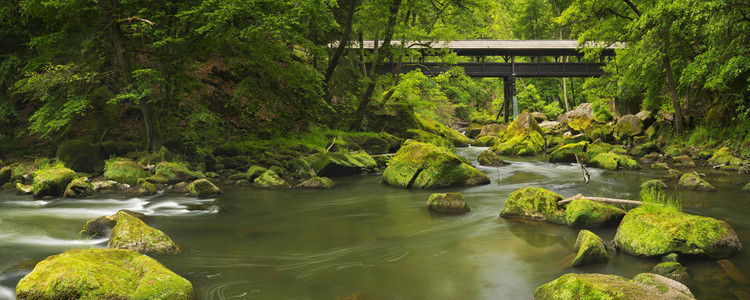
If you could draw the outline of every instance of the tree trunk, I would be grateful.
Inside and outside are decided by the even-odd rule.
[[[365,113],[372,97],[377,80],[379,69],[388,51],[393,35],[396,21],[401,4],[401,0],[394,0],[390,7],[389,14],[388,27],[386,28],[385,37],[383,44],[379,50],[376,48],[373,50],[377,51],[370,73],[368,86],[362,98],[355,115],[354,122],[351,127],[354,129],[361,127],[361,123],[364,119]]]
[[[675,112],[675,130],[677,134],[681,134],[683,125],[683,117],[680,102],[678,98],[676,87],[671,66],[671,61],[668,55],[666,54],[669,48],[669,37],[665,35],[664,39],[665,43],[664,53],[662,57],[666,75],[666,80],[672,101],[672,105]]]
[[[352,25],[353,15],[355,10],[356,4],[356,0],[349,0],[349,4],[345,26],[345,29],[341,38],[338,46],[333,56],[329,62],[325,75],[324,84],[328,85],[335,69],[346,48],[349,41],[352,30]]]

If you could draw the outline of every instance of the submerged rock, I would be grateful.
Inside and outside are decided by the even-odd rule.
[[[132,250],[116,249],[100,249],[80,250],[76,249],[48,257],[37,264],[33,271],[20,280],[16,287],[17,299],[193,299],[193,288],[190,282],[174,273],[152,258]]]
[[[462,213],[470,211],[470,209],[467,203],[463,194],[459,193],[436,193],[429,196],[427,203],[428,209],[439,212],[454,213]]]
[[[62,167],[54,167],[37,171],[32,182],[33,189],[33,194],[35,197],[56,196],[62,196],[64,193],[67,186],[74,178],[76,174],[73,170]]]
[[[287,188],[291,186],[283,179],[279,176],[272,170],[268,170],[260,176],[253,181],[253,186],[257,188],[271,189],[282,188]]]
[[[108,248],[129,249],[135,250],[143,254],[156,253],[176,253],[180,252],[179,247],[163,232],[147,225],[142,221],[124,212],[117,212],[117,222],[111,232]]]
[[[717,191],[715,187],[694,173],[692,172],[687,172],[682,175],[679,180],[677,185],[680,187],[693,190],[705,192],[712,192]]]
[[[82,177],[74,180],[70,182],[66,188],[64,194],[65,197],[86,197],[92,195],[94,191],[92,185],[88,182],[88,178]]]
[[[205,197],[217,194],[221,194],[223,193],[221,189],[206,179],[199,179],[194,181],[188,185],[188,190],[190,195],[198,197]]]
[[[679,282],[689,287],[693,284],[691,276],[688,273],[686,268],[677,262],[663,262],[658,264],[652,269],[652,273],[654,273]]]
[[[581,230],[578,234],[574,249],[578,252],[570,266],[576,266],[601,263],[609,261],[609,257],[605,243],[601,238],[592,232],[587,230]]]
[[[648,257],[661,256],[671,253],[691,255],[703,255],[715,258],[727,257],[742,250],[742,246],[735,232],[726,222],[707,217],[692,215],[664,208],[657,205],[643,205],[628,212],[621,222],[614,240],[615,244],[623,251],[632,255]]]
[[[687,287],[676,281],[656,274],[642,273],[629,280],[617,275],[591,274],[578,274],[568,273],[553,281],[538,287],[534,294],[534,299],[542,300],[573,299],[695,299]]]
[[[508,127],[505,131],[502,137],[491,149],[501,155],[512,155],[525,156],[536,155],[542,152],[545,142],[541,129],[535,120],[531,116],[528,111],[523,111]]]
[[[384,183],[395,186],[407,188],[436,188],[454,186],[471,186],[490,183],[489,178],[479,170],[464,162],[454,154],[443,148],[429,144],[408,140],[391,160],[388,166],[384,171],[382,177]]]
[[[107,180],[112,180],[130,185],[136,185],[138,179],[147,177],[149,173],[143,169],[143,167],[134,161],[124,158],[116,158],[105,161],[104,175]]]
[[[334,187],[335,185],[334,181],[327,177],[314,177],[309,179],[308,179],[297,185],[297,187],[305,188],[318,189],[328,189]]]
[[[509,164],[503,160],[499,155],[493,151],[488,149],[484,151],[478,156],[477,160],[480,165],[485,166],[493,166],[495,167],[507,165]]]
[[[513,191],[505,202],[505,206],[500,214],[501,217],[510,218],[519,218],[543,221],[559,224],[565,224],[565,210],[556,203],[564,198],[555,193],[542,188],[530,187]]]
[[[355,151],[357,152],[345,153],[338,152],[334,153],[329,152],[325,153],[318,153],[311,156],[307,159],[311,166],[319,176],[338,176],[355,175],[370,172],[378,166],[376,162],[366,151]]]
[[[578,228],[597,228],[609,225],[616,225],[625,214],[625,211],[619,208],[609,205],[585,199],[575,199],[568,204],[565,210],[565,218],[567,225]]]

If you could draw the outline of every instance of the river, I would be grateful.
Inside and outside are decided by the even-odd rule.
[[[424,206],[432,191],[399,189],[381,184],[379,174],[334,178],[338,186],[329,190],[261,190],[248,187],[223,186],[225,193],[217,199],[197,199],[185,196],[163,193],[148,197],[130,198],[115,194],[101,194],[85,199],[36,200],[7,191],[0,192],[0,270],[8,270],[26,261],[37,260],[71,249],[106,247],[107,240],[81,238],[78,233],[88,219],[128,209],[149,214],[148,224],[166,233],[186,251],[177,255],[156,255],[152,257],[193,283],[197,299],[334,299],[355,294],[367,295],[375,299],[531,299],[536,287],[569,272],[617,274],[628,278],[651,269],[659,261],[610,252],[613,257],[609,263],[574,268],[568,267],[574,255],[572,250],[578,230],[559,225],[503,219],[498,216],[510,192],[525,187],[543,187],[566,197],[579,193],[584,195],[636,199],[641,181],[666,172],[650,170],[612,172],[590,168],[591,182],[584,186],[579,167],[573,164],[550,164],[542,157],[529,158],[507,158],[511,165],[497,168],[478,167],[492,179],[492,184],[477,187],[440,190],[462,192],[473,211],[460,215],[431,214]],[[740,190],[750,177],[698,168],[709,175],[709,181],[720,190],[714,194],[677,190],[686,212],[727,220],[747,247],[750,243],[750,197]],[[738,285],[727,276],[715,260],[692,260],[684,263],[696,282],[693,292],[701,299],[733,299]],[[11,271],[0,273],[0,299],[13,299],[16,282],[28,271]],[[746,251],[729,259],[741,270],[750,270],[750,256]],[[474,160],[484,148],[458,148],[458,153]],[[613,240],[615,228],[592,230],[606,241]],[[186,205],[203,203],[213,208],[206,211],[188,211]],[[220,215],[211,204],[215,200],[229,209]],[[672,182],[668,189],[675,190]]]

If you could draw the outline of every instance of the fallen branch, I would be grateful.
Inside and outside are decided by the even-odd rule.
[[[588,172],[583,165],[577,154],[574,153],[576,160],[579,165],[584,181],[584,184],[588,184],[589,180],[590,180],[590,176]]]
[[[579,194],[573,196],[557,202],[558,205],[561,206],[571,202],[578,199],[585,199],[593,201],[612,204],[631,205],[638,206],[642,204],[640,201],[620,199],[611,198],[597,197],[586,197],[579,193]]]
[[[383,154],[371,155],[372,158],[384,157],[389,156],[394,156],[397,154],[395,153],[386,153],[388,154]]]
[[[334,137],[332,142],[326,149],[325,151],[327,154],[334,145],[336,141],[336,137]]]

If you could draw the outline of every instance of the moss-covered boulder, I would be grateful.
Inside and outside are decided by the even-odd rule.
[[[383,182],[389,185],[407,188],[436,188],[454,186],[471,186],[489,183],[489,178],[480,171],[463,161],[454,154],[443,148],[430,144],[407,140],[392,159],[383,173],[382,178]]]
[[[268,170],[267,168],[260,166],[254,165],[250,167],[249,167],[246,173],[246,179],[252,182],[253,181],[257,178],[259,177]]]
[[[471,145],[477,147],[491,147],[495,145],[498,139],[498,137],[494,136],[484,136],[476,139]]]
[[[0,169],[0,185],[10,182],[12,174],[12,169],[10,166],[6,166],[1,168]]]
[[[417,115],[421,124],[422,128],[426,131],[434,133],[450,141],[454,147],[464,147],[468,146],[472,142],[469,138],[457,131],[448,127],[433,119],[425,116]]]
[[[451,141],[444,137],[434,133],[425,131],[420,129],[409,129],[406,138],[414,140],[425,143],[429,143],[437,146],[446,148],[455,153],[455,145]]]
[[[223,193],[221,189],[208,180],[206,179],[199,179],[192,182],[188,185],[188,190],[190,195],[198,197],[207,197],[212,195],[221,194]]]
[[[338,152],[334,153],[330,152],[322,153],[318,153],[309,157],[308,161],[319,177],[320,176],[324,176],[328,177],[339,176],[353,175],[370,172],[377,167],[376,161],[368,154],[364,151],[357,151],[355,152]]]
[[[150,174],[140,165],[132,160],[124,158],[114,158],[108,160],[105,162],[104,175],[107,180],[112,180],[131,185],[136,185],[138,179],[147,177]]]
[[[558,224],[566,224],[565,217],[565,212],[563,208],[556,203],[564,198],[555,193],[542,188],[532,187],[528,187],[517,190],[510,194],[499,216],[506,218],[518,218],[545,221]]]
[[[62,196],[64,193],[66,188],[76,175],[75,171],[61,166],[57,166],[35,171],[32,185],[33,187],[33,194],[35,197],[56,196]]]
[[[117,223],[120,213],[128,214],[143,221],[147,216],[144,214],[128,210],[120,210],[119,212],[109,216],[103,216],[92,219],[87,221],[84,227],[83,231],[90,235],[95,236],[105,236],[109,234],[112,229]]]
[[[427,208],[433,211],[439,212],[450,213],[464,213],[470,211],[470,209],[467,203],[463,194],[459,193],[433,193],[429,198],[427,202]]]
[[[528,111],[523,111],[508,127],[504,132],[502,138],[490,149],[501,155],[508,155],[529,156],[536,155],[542,152],[545,145],[546,144],[540,128],[535,120],[531,116]]]
[[[696,165],[692,158],[690,156],[686,155],[680,155],[672,158],[674,162],[674,166],[677,167],[694,168]]]
[[[166,234],[159,230],[149,226],[139,219],[121,211],[116,214],[117,218],[117,223],[111,231],[108,248],[127,249],[132,249],[144,254],[153,253],[176,253],[181,252],[179,248]]]
[[[662,190],[668,186],[661,180],[657,179],[651,179],[644,182],[640,185],[640,187],[643,191],[643,189]]]
[[[67,186],[64,193],[64,197],[85,197],[89,196],[93,194],[93,188],[91,184],[86,177],[81,177],[83,178],[78,178],[71,181]]]
[[[712,185],[693,172],[687,172],[682,175],[679,180],[677,184],[679,187],[687,189],[705,192],[713,192],[717,189]]]
[[[613,136],[613,132],[614,130],[612,126],[608,124],[604,124],[597,122],[592,122],[584,129],[584,133],[587,139],[591,141],[601,140],[602,141],[608,141],[612,140]]]
[[[620,118],[614,128],[614,135],[617,140],[620,141],[628,140],[633,137],[644,133],[644,127],[643,123],[640,118],[634,115],[630,114],[629,115],[625,115]]]
[[[689,287],[693,285],[692,277],[688,274],[687,269],[678,262],[663,262],[658,264],[653,268],[651,272],[679,282]]]
[[[503,160],[498,154],[493,151],[488,149],[484,151],[478,156],[477,161],[478,161],[480,165],[485,166],[495,166],[493,167],[508,165],[508,163]]]
[[[205,175],[199,171],[191,171],[184,163],[168,162],[161,162],[156,165],[154,176],[148,178],[149,182],[165,184],[174,184],[180,182],[189,182],[198,179],[204,179]]]
[[[581,230],[577,237],[574,249],[577,253],[571,265],[572,267],[584,265],[601,263],[609,261],[609,257],[605,242],[598,236],[592,232],[587,230]]]
[[[644,273],[637,275],[631,280],[616,275],[594,274],[579,274],[569,273],[537,288],[534,294],[534,299],[541,300],[580,299],[695,299],[688,288],[679,282],[654,274]]]
[[[671,253],[691,255],[703,255],[716,258],[721,257],[727,257],[742,250],[742,246],[735,232],[726,222],[707,217],[693,215],[662,208],[657,205],[644,205],[628,212],[620,223],[614,241],[620,249],[632,255],[648,257],[661,256]]]
[[[565,211],[565,219],[567,225],[578,228],[598,228],[604,226],[617,225],[621,218],[625,215],[625,211],[616,207],[602,203],[589,200],[584,198],[585,199],[577,199],[567,204]]]
[[[253,186],[257,188],[271,189],[286,188],[290,187],[289,183],[280,177],[277,173],[272,170],[268,170],[253,181]]]
[[[118,249],[99,249],[81,250],[75,249],[56,255],[51,256],[38,263],[32,272],[22,278],[16,287],[17,299],[190,299],[194,298],[192,283],[174,273],[152,258],[132,250]]]
[[[68,140],[60,145],[57,150],[57,158],[65,163],[65,165],[74,170],[80,172],[88,173],[101,172],[103,168],[105,158],[98,145],[89,143],[81,140]]]
[[[503,133],[507,128],[509,126],[502,124],[488,124],[483,127],[480,133],[477,137],[477,139],[488,136],[499,138],[503,135]]]
[[[715,166],[724,165],[735,166],[739,166],[743,165],[744,161],[740,158],[733,156],[731,150],[727,147],[723,147],[714,153],[708,161],[709,165]]]
[[[650,142],[650,141],[643,144],[633,147],[629,152],[629,154],[638,157],[643,157],[651,153],[656,153],[660,151],[659,147],[653,142]]]
[[[297,187],[303,188],[318,189],[328,189],[334,187],[335,185],[334,181],[327,177],[317,177],[317,176],[306,180],[297,185]]]
[[[16,188],[18,196],[19,195],[29,195],[33,194],[33,186],[29,185],[25,185],[19,182],[20,183],[16,183]]]
[[[571,129],[575,131],[583,131],[590,123],[594,121],[594,113],[592,108],[591,103],[582,103],[573,110],[565,113],[559,116],[557,121]]]
[[[624,155],[617,154],[613,152],[609,152],[605,153],[601,153],[593,157],[588,163],[589,166],[602,168],[608,170],[629,169],[633,170],[640,169],[640,165],[634,160],[628,156]]]
[[[581,159],[583,158],[583,153],[585,153],[589,142],[585,141],[581,141],[581,142],[563,145],[559,147],[550,153],[548,157],[551,163],[573,163],[577,162],[576,155]]]

